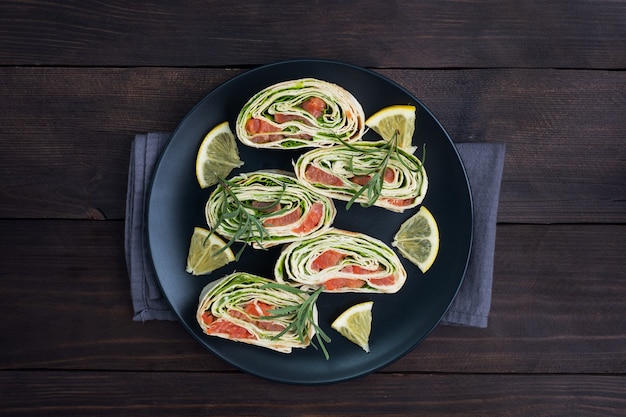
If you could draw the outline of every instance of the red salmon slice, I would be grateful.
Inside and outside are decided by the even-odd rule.
[[[413,198],[404,199],[390,198],[385,198],[383,200],[394,206],[399,207],[403,207],[412,204],[415,199]]]
[[[297,115],[285,114],[279,113],[274,115],[274,121],[281,124],[286,122],[295,120],[298,121],[302,122],[306,124],[309,124],[307,118],[306,120],[303,116]]]
[[[395,284],[396,280],[395,276],[393,275],[389,275],[389,276],[381,278],[370,279],[369,282],[372,284],[380,286],[390,286]]]
[[[302,102],[301,107],[315,117],[316,119],[322,116],[326,108],[326,103],[320,98],[316,97],[312,97]]]
[[[350,181],[358,185],[364,186],[372,179],[371,175],[356,175],[352,177],[351,176]],[[393,170],[389,168],[386,168],[384,178],[384,182],[389,183],[393,182],[395,178],[395,174]]]
[[[264,226],[272,227],[289,225],[294,223],[300,219],[301,215],[301,210],[299,206],[296,209],[284,215],[275,217],[271,217],[264,220],[263,223]]]
[[[338,177],[332,174],[328,173],[321,169],[313,165],[309,165],[305,170],[305,177],[311,182],[318,183],[326,185],[335,186],[339,186],[343,185],[343,181]]]
[[[339,264],[341,260],[345,258],[345,255],[340,252],[331,249],[325,251],[319,255],[314,260],[311,265],[314,271],[319,271],[330,267]]]
[[[251,118],[246,122],[245,127],[246,132],[251,135],[260,135],[258,136],[253,136],[250,140],[255,143],[265,143],[279,140],[283,138],[283,135],[279,134],[270,134],[281,131],[270,123],[266,121],[261,119]]]
[[[368,279],[369,282],[375,285],[384,286],[389,286],[395,284],[396,280],[395,276],[392,274],[386,277]],[[341,269],[342,272],[355,273],[353,274],[361,275],[370,274],[378,271],[369,270],[357,265],[351,265]]]
[[[250,205],[260,211],[264,213],[272,213],[277,211],[281,209],[281,207],[282,207],[280,203],[267,202],[257,201],[252,201]]]
[[[211,325],[214,320],[214,316],[210,313],[207,311],[205,311],[202,315],[202,321],[207,325]]]
[[[285,327],[279,324],[271,322],[272,321],[266,320],[258,320],[253,323],[257,326],[257,327],[264,330],[273,331],[281,331],[285,329]]]
[[[384,182],[389,183],[393,182],[395,178],[395,174],[393,170],[390,168],[386,168],[384,178]]]
[[[350,178],[350,181],[358,185],[364,186],[365,185],[371,180],[371,176],[367,175],[357,175],[359,176],[354,176]]]
[[[322,217],[324,211],[324,207],[322,203],[317,202],[312,205],[303,222],[299,226],[292,230],[294,233],[299,234],[307,233],[316,228],[320,221]]]
[[[245,123],[245,128],[248,133],[252,135],[259,133],[266,133],[275,132],[279,131],[279,129],[263,119],[251,118]]]
[[[349,265],[341,269],[341,272],[352,273],[360,275],[369,274],[375,272],[377,272],[369,269],[367,269],[357,265]]]
[[[269,311],[273,309],[274,307],[268,304],[264,303],[260,301],[250,302],[245,305],[244,310],[249,316],[254,317],[259,317],[266,316],[270,315]]]
[[[334,290],[346,288],[359,288],[364,286],[366,283],[362,280],[355,279],[337,278],[324,281],[323,285],[326,290]]]
[[[250,317],[262,317],[271,315],[270,311],[274,309],[275,307],[271,305],[258,301],[252,302],[245,305],[244,309]],[[272,331],[280,331],[284,330],[284,326],[272,322],[268,320],[255,320],[251,322],[256,326],[262,329]],[[246,321],[249,321],[247,317],[244,316]]]
[[[206,330],[207,334],[227,334],[230,338],[237,339],[249,339],[254,337],[248,330],[243,327],[222,319],[215,319],[210,313],[206,312],[202,316],[203,321],[208,327]]]

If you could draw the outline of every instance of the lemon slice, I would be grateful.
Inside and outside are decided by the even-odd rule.
[[[220,237],[215,234],[209,236],[210,232],[207,230],[199,227],[195,227],[194,232],[191,238],[187,261],[186,271],[194,275],[200,275],[207,274],[235,260],[235,257],[231,249],[227,248],[221,252],[216,254],[222,248],[227,245]]]
[[[418,212],[403,223],[394,237],[392,246],[397,247],[401,254],[406,258],[412,262],[424,273],[431,267],[437,256],[439,248],[439,231],[436,221],[433,216],[427,208],[422,206]]]
[[[196,177],[201,188],[207,188],[218,183],[218,177],[222,178],[226,178],[234,168],[242,166],[243,164],[239,157],[237,146],[234,135],[230,129],[228,122],[224,122],[214,127],[206,136],[201,143],[196,160]]]
[[[411,105],[394,105],[383,108],[368,118],[365,122],[367,126],[379,134],[385,141],[391,141],[397,129],[399,133],[397,141],[398,147],[412,153],[416,150],[412,145],[412,140],[415,129],[416,113],[416,107]]]
[[[343,312],[330,326],[348,339],[362,348],[365,352],[369,352],[369,338],[371,331],[373,301],[369,301],[354,305]]]

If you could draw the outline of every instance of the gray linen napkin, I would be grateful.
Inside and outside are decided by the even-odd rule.
[[[491,304],[496,227],[500,187],[504,161],[505,149],[505,144],[477,143],[456,143],[457,148],[465,167],[471,188],[474,212],[473,223],[473,242],[468,266],[464,280],[449,309],[442,319],[441,324],[470,326],[486,328]]]
[[[146,243],[144,239],[144,207],[148,184],[162,148],[169,137],[169,133],[149,133],[136,135],[131,148],[127,196],[125,232],[125,249],[127,266],[130,278],[131,290],[134,312],[133,320],[137,321],[156,320],[176,320],[176,316],[171,310],[167,301],[162,294],[146,253]]]
[[[501,179],[504,160],[505,144],[471,143],[458,143],[456,145],[467,172],[472,191],[474,208],[474,239],[467,272],[463,283],[449,310],[442,319],[441,324],[481,327],[487,327],[488,317],[491,301],[496,224]],[[161,149],[169,137],[169,133],[148,133],[136,135],[132,145],[129,174],[126,216],[126,238],[125,242],[126,256],[130,279],[135,321],[158,320],[176,320],[175,316],[170,310],[168,303],[162,294],[146,255],[143,228],[145,195],[147,191],[147,186]]]

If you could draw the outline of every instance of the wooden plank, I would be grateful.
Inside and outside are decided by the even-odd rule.
[[[391,72],[392,78],[408,88],[429,107],[456,142],[504,142],[507,147],[498,218],[499,222],[556,223],[590,222],[595,223],[623,222],[626,211],[626,150],[622,140],[626,135],[626,120],[623,116],[626,106],[626,73],[569,71],[479,70],[481,71]]]
[[[156,416],[240,415],[255,416],[412,416],[418,413],[431,416],[464,416],[473,415],[506,417],[529,416],[622,416],[626,405],[626,386],[623,376],[508,375],[400,374],[377,374],[344,383],[324,386],[291,386],[269,382],[244,374],[193,372],[107,372],[1,371],[0,375],[3,397],[0,401],[0,414],[14,417],[33,415],[60,416],[76,415],[103,416],[111,415]]]
[[[355,64],[372,67],[421,68],[491,68],[498,67],[623,69],[626,65],[626,28],[626,9],[622,3],[607,0],[591,2],[580,0],[558,3],[541,1],[509,2],[466,0],[451,0],[439,2],[407,1],[388,3],[350,0],[333,5],[332,11],[320,4],[290,3],[288,7],[269,7],[265,2],[248,2],[237,7],[228,2],[196,2],[182,6],[167,2],[159,4],[143,0],[130,3],[122,1],[94,2],[1,2],[0,12],[0,65],[91,66],[247,66],[300,57],[338,58]]]
[[[195,343],[178,322],[134,322],[129,282],[123,249],[124,222],[66,221],[0,221],[4,237],[1,245],[3,256],[0,290],[1,308],[6,314],[1,327],[11,335],[3,340],[0,367],[53,368],[136,369],[145,360],[157,369],[189,368],[190,364],[199,359],[205,369],[230,369]]]
[[[600,223],[625,223],[626,214],[626,148],[622,145],[626,132],[626,120],[623,116],[626,105],[626,74],[620,71],[504,70],[443,71],[384,70],[380,72],[401,84],[422,100],[438,117],[453,139],[459,142],[503,142],[508,145],[500,201],[499,222],[565,223],[581,222]],[[63,218],[122,219],[125,213],[125,197],[130,143],[136,132],[173,130],[188,111],[205,94],[242,70],[147,68],[113,69],[75,68],[0,68],[0,165],[0,218]]]
[[[398,363],[398,369],[414,369],[423,358],[428,358],[428,371],[458,372],[458,361],[463,362],[465,372],[510,372],[589,373],[624,373],[626,369],[626,317],[623,312],[626,290],[624,286],[626,259],[623,255],[626,245],[623,226],[566,225],[560,226],[524,226],[500,225],[497,230],[492,305],[487,329],[469,329],[465,332],[455,327],[441,326],[411,355],[403,359],[412,363]]]
[[[125,69],[32,69],[0,69],[0,138],[0,161],[5,168],[0,173],[0,217],[7,217],[119,219],[124,217],[129,158],[132,139],[136,133],[163,130],[171,131],[197,101],[210,90],[235,75],[237,71],[219,70],[185,70],[182,74],[175,70]]]
[[[386,368],[385,372],[557,373],[626,374],[626,321],[623,310],[626,288],[623,281],[626,264],[626,226],[598,225],[499,225],[498,230],[492,307],[488,329],[440,326],[420,345],[405,357]],[[233,369],[205,351],[177,322],[133,322],[129,286],[122,248],[123,224],[115,221],[0,220],[0,228],[3,232],[0,248],[3,258],[0,269],[0,334],[4,335],[0,344],[0,369],[59,369],[223,371]]]

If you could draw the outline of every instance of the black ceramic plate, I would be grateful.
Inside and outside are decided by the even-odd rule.
[[[147,203],[147,235],[152,262],[161,287],[173,310],[187,330],[212,353],[236,367],[258,376],[287,383],[312,384],[336,382],[367,374],[389,364],[409,352],[429,334],[447,310],[463,279],[472,242],[472,206],[467,177],[454,145],[438,121],[420,101],[399,85],[369,70],[337,62],[314,60],[299,60],[266,65],[239,75],[212,91],[193,108],[173,133],[161,156],[154,174]],[[204,217],[204,206],[211,189],[201,190],[195,178],[195,161],[198,148],[207,131],[223,121],[229,121],[232,130],[240,108],[256,92],[274,83],[304,77],[313,77],[336,83],[351,92],[361,103],[367,116],[386,106],[397,104],[412,104],[418,108],[414,145],[418,146],[417,156],[421,155],[422,144],[426,145],[425,165],[429,181],[428,193],[423,203],[434,215],[440,228],[440,250],[436,261],[426,274],[401,257],[408,273],[407,283],[397,294],[377,295],[347,294],[322,294],[319,299],[320,325],[333,340],[327,346],[331,357],[327,361],[321,351],[311,347],[284,354],[258,347],[204,335],[195,321],[195,313],[201,289],[208,283],[236,270],[272,277],[273,263],[280,248],[263,251],[247,248],[239,262],[229,264],[208,276],[196,277],[185,272],[187,250],[194,226],[207,227]],[[377,208],[353,207],[347,212],[344,203],[336,202],[338,213],[334,226],[367,233],[389,243],[402,222],[417,210],[399,214]],[[366,353],[330,328],[330,323],[347,307],[365,300],[374,300],[370,353]],[[231,174],[269,168],[292,170],[291,162],[299,153],[295,151],[261,150],[239,144],[240,156],[246,165]]]

